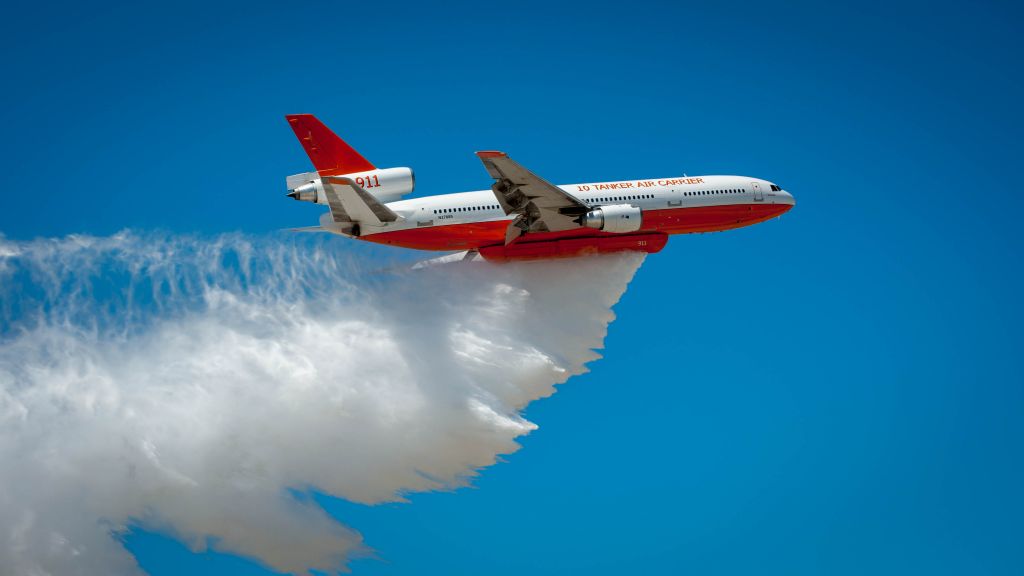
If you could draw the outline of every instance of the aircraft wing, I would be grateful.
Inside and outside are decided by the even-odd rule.
[[[388,222],[394,222],[400,218],[399,216],[359,186],[350,178],[339,176],[324,176],[322,180],[324,191],[327,198],[333,220],[338,223],[346,223],[355,222],[363,224],[380,226]]]
[[[508,157],[506,153],[495,151],[485,151],[476,153],[495,182],[492,186],[495,196],[507,215],[517,214],[506,233],[505,244],[510,243],[524,233],[568,230],[580,227],[579,218],[591,209],[587,204],[570,194],[539,177]]]

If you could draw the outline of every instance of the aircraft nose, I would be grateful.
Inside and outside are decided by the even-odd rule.
[[[787,204],[790,206],[795,206],[796,202],[792,194],[786,191],[781,191],[776,194],[776,202],[783,204]]]

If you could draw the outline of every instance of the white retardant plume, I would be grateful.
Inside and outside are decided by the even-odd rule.
[[[628,254],[533,263],[449,265],[393,275],[374,273],[375,264],[339,256],[340,242],[318,238],[178,237],[124,233],[107,238],[83,237],[15,242],[0,239],[0,573],[17,575],[138,574],[140,568],[116,537],[134,525],[174,535],[199,551],[212,542],[217,549],[256,558],[274,570],[298,574],[344,570],[347,557],[366,551],[360,535],[326,515],[305,493],[313,489],[363,504],[402,500],[402,493],[460,487],[482,467],[517,449],[516,438],[536,427],[519,415],[528,402],[546,396],[597,356],[616,304],[644,257]]]

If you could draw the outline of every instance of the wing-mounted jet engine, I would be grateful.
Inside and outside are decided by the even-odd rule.
[[[627,204],[602,206],[581,216],[578,221],[583,226],[611,233],[627,233],[639,231],[642,225],[642,213],[639,207]]]

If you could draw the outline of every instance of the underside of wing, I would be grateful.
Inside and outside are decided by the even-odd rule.
[[[476,153],[495,182],[491,187],[498,201],[506,213],[517,215],[506,232],[506,245],[527,232],[554,232],[580,228],[580,218],[591,209],[586,203],[534,174],[502,152],[487,151]]]

